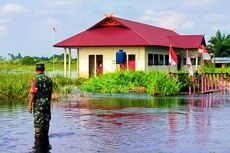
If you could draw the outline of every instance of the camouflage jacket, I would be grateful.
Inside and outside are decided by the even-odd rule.
[[[33,110],[33,114],[34,114],[38,111],[42,112],[46,111],[50,112],[50,104],[52,93],[52,80],[47,76],[43,73],[40,73],[36,75],[36,77],[32,80],[31,89],[30,93],[34,94]]]

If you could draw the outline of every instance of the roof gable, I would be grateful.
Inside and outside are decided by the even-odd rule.
[[[126,27],[124,25],[115,20],[111,17],[107,17],[105,18],[88,29],[86,30],[91,30],[101,27]]]

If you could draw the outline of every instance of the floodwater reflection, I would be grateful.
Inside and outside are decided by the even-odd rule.
[[[105,153],[110,152],[118,153],[122,152],[133,153],[159,152],[192,153],[229,152],[230,148],[230,139],[229,134],[230,120],[227,119],[230,114],[230,94],[219,94],[198,95],[191,97],[186,96],[164,97],[153,97],[139,94],[117,95],[109,96],[103,95],[80,99],[71,98],[64,101],[52,103],[52,116],[48,140],[44,141],[32,141],[34,135],[32,117],[27,111],[27,104],[19,103],[0,103],[0,138],[0,152],[38,152],[42,150],[45,152],[77,152],[92,153],[101,152]],[[50,143],[52,146],[52,151],[49,147]]]

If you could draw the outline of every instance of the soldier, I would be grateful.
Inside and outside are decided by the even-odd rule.
[[[52,92],[52,80],[44,73],[45,69],[44,64],[42,63],[37,63],[36,66],[36,71],[37,75],[36,76],[32,81],[31,83],[30,96],[28,109],[31,114],[32,110],[33,110],[34,123],[35,133],[35,137],[48,137],[49,125],[49,123],[51,119],[51,115],[50,104]]]

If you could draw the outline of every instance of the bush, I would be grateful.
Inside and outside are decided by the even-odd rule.
[[[29,56],[25,56],[22,60],[21,63],[24,65],[34,65],[36,62],[34,58]]]
[[[141,89],[146,88],[148,93],[155,95],[173,95],[177,94],[180,90],[180,83],[178,83],[176,79],[172,77],[168,79],[168,75],[165,73],[157,71],[146,72],[140,71],[127,71],[125,72],[120,72],[104,74],[103,76],[99,76],[94,78],[91,78],[85,82],[79,87],[83,90],[84,90],[92,92],[111,93],[116,93],[127,92],[131,91],[136,88],[140,88]]]

